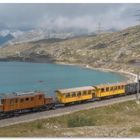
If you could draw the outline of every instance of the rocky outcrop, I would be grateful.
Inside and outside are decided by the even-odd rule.
[[[0,60],[16,60],[40,62],[48,62],[59,63],[63,62],[68,63],[85,64],[90,66],[110,69],[119,70],[125,70],[131,72],[140,72],[140,40],[139,42],[140,34],[140,26],[136,26],[134,27],[128,28],[122,31],[113,33],[105,33],[95,36],[87,36],[74,38],[65,40],[57,41],[54,40],[50,42],[46,40],[34,42],[9,45],[3,48],[0,48]]]

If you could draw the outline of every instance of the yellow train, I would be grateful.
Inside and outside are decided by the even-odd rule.
[[[109,84],[94,86],[89,86],[73,88],[66,89],[62,89],[56,90],[56,94],[58,102],[66,105],[72,103],[85,101],[93,99],[97,99],[97,98],[99,99],[104,97],[108,97],[118,95],[122,95],[126,93],[125,90],[126,83],[119,83],[115,84]]]

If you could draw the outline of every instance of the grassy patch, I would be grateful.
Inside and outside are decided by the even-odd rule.
[[[140,134],[140,127],[136,126],[137,127],[132,127],[130,130],[131,132],[138,133]]]
[[[91,126],[95,125],[95,124],[92,119],[93,118],[88,117],[84,115],[81,116],[77,115],[73,117],[72,116],[68,119],[67,123],[68,127],[71,127],[69,128],[74,127],[78,127],[87,126]]]
[[[40,121],[36,123],[36,128],[38,129],[42,129],[44,125],[43,126],[43,122],[40,122]]]

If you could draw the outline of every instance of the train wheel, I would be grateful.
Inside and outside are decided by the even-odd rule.
[[[83,104],[87,102],[87,100],[83,100],[82,102],[81,100],[81,104]]]
[[[55,104],[51,104],[50,107],[50,109],[55,109]]]
[[[16,111],[14,114],[15,117],[17,117],[21,115],[20,111]]]
[[[5,118],[6,116],[6,114],[2,113],[0,115],[0,120]]]
[[[64,106],[66,107],[70,105],[70,103],[65,103]]]

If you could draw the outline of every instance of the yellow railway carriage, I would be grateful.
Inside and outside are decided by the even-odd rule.
[[[115,84],[111,84],[101,85],[95,87],[96,89],[96,97],[103,97],[116,95],[121,94],[125,94],[125,87],[126,83],[119,83]]]
[[[62,89],[56,90],[56,94],[58,102],[64,104],[74,103],[77,102],[84,101],[88,100],[93,99],[112,96],[117,95],[121,95],[125,94],[125,85],[128,83],[117,83],[115,84],[108,84],[96,86],[77,87],[76,88]]]
[[[56,90],[57,100],[58,98],[59,103],[68,104],[68,103],[72,103],[80,101],[85,101],[91,99],[95,97],[95,88],[91,86],[87,86],[85,87],[80,87],[74,88],[64,89]]]

